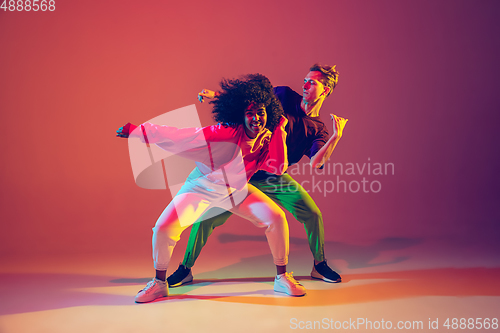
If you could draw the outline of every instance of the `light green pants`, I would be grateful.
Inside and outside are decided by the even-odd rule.
[[[286,174],[280,176],[274,176],[260,181],[250,180],[250,183],[256,187],[279,205],[291,213],[299,222],[303,223],[307,236],[310,248],[315,260],[320,262],[324,260],[324,229],[322,215],[319,209],[311,197],[300,184],[293,179],[290,175]],[[193,267],[195,262],[207,240],[214,228],[224,224],[233,213],[227,211],[219,215],[205,220],[201,216],[201,222],[193,223],[184,259],[182,264],[189,268]]]

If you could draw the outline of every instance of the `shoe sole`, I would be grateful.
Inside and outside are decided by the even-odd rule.
[[[317,274],[319,275],[315,276],[312,272],[311,275],[312,278],[322,280],[329,283],[339,283],[341,282],[341,278],[340,278],[335,281],[327,278],[323,276],[318,273]]]
[[[164,298],[169,296],[167,295],[162,295],[160,296],[159,296],[151,300],[135,300],[136,303],[147,303],[152,302],[161,298]]]
[[[289,293],[287,289],[285,288],[282,290],[277,290],[275,286],[274,291],[277,292],[284,293],[290,296],[293,296],[298,297],[306,295],[306,292],[305,292],[301,294],[293,294]]]

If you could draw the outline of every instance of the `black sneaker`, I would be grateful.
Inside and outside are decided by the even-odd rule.
[[[180,264],[177,270],[167,278],[167,280],[169,287],[177,287],[182,285],[193,281],[193,276],[190,268],[185,267],[184,265]]]
[[[316,265],[314,265],[311,273],[311,277],[314,278],[323,280],[327,282],[334,283],[342,282],[341,281],[341,276],[330,268],[327,264],[326,260]]]

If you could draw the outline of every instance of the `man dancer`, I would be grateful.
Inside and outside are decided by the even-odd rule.
[[[347,120],[331,114],[334,124],[334,134],[329,139],[327,130],[319,115],[324,99],[330,95],[338,82],[338,73],[334,66],[330,66],[315,64],[310,69],[304,80],[302,96],[295,92],[290,87],[275,87],[274,92],[283,106],[284,114],[288,120],[288,124],[286,128],[289,166],[296,163],[305,155],[310,158],[312,167],[319,168],[328,160],[341,137]],[[311,277],[333,283],[341,282],[341,277],[327,265],[324,254],[324,231],[322,214],[313,200],[300,184],[287,174],[278,176],[260,170],[251,178],[250,183],[256,187],[278,204],[293,214],[298,221],[303,223],[314,260]],[[167,280],[171,288],[193,281],[191,269],[214,228],[223,224],[232,215],[231,211],[206,220],[202,217],[200,222],[193,224],[183,262],[178,268]],[[211,99],[219,93],[205,89],[199,94],[200,102],[205,97]]]

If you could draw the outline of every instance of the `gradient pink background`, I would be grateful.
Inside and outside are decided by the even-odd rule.
[[[331,130],[330,112],[350,119],[331,161],[346,163],[395,163],[395,175],[364,176],[383,184],[380,193],[311,193],[324,215],[327,244],[369,244],[392,238],[418,242],[433,240],[444,243],[435,256],[449,244],[463,244],[464,249],[474,248],[478,256],[498,257],[499,187],[498,127],[500,102],[498,90],[500,48],[498,15],[500,4],[496,1],[251,1],[243,3],[234,0],[213,2],[191,1],[90,1],[57,1],[55,12],[0,12],[0,119],[2,124],[0,190],[1,225],[0,252],[1,257],[70,254],[128,255],[139,254],[150,261],[151,226],[171,198],[167,192],[140,189],[134,184],[126,141],[114,137],[117,128],[128,122],[139,123],[176,108],[196,103],[196,94],[203,88],[217,89],[219,80],[256,72],[266,74],[274,85],[288,85],[298,92],[310,65],[316,62],[336,64],[341,75],[338,87],[323,105],[322,118]],[[235,218],[218,232],[233,235],[261,235],[263,231]],[[204,125],[212,124],[209,104],[196,104]],[[306,239],[302,226],[290,217],[291,237]],[[344,259],[332,245],[325,249],[329,258]],[[211,248],[227,246],[213,236]],[[345,176],[341,179],[362,181],[363,176]],[[252,242],[241,242],[241,246],[251,250]],[[312,177],[297,176],[299,182]]]

